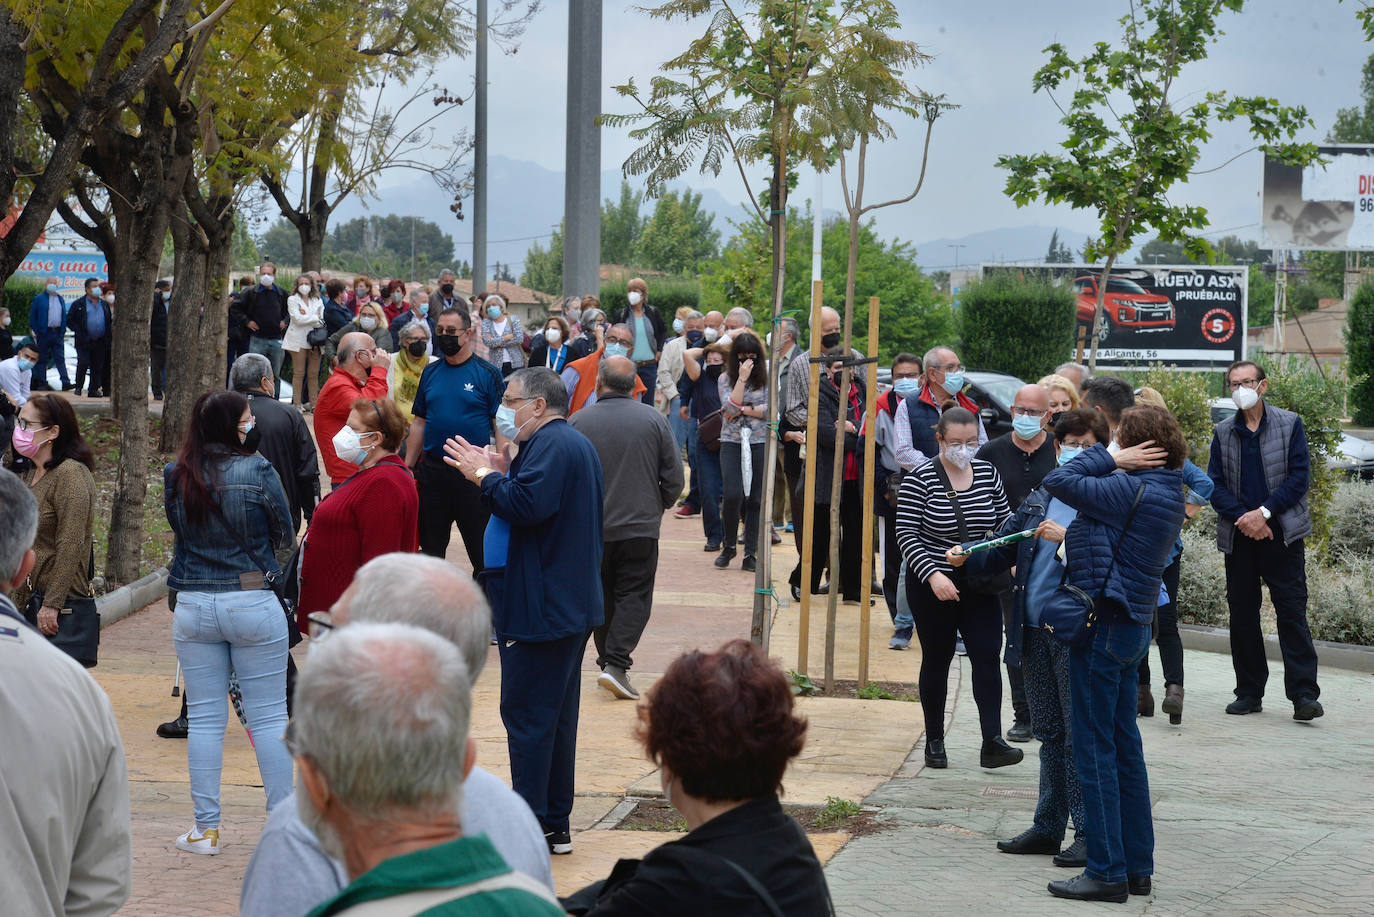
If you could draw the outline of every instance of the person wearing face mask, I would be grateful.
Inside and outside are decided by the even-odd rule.
[[[1277,628],[1283,661],[1285,693],[1293,705],[1295,720],[1309,721],[1324,714],[1317,677],[1317,658],[1307,620],[1304,539],[1313,531],[1307,496],[1311,481],[1311,459],[1303,423],[1297,414],[1267,404],[1268,380],[1264,369],[1251,361],[1237,361],[1225,374],[1238,413],[1216,425],[1207,472],[1216,486],[1211,501],[1218,514],[1217,544],[1224,554],[1231,633],[1232,660],[1236,678],[1235,699],[1226,709],[1228,714],[1241,715],[1260,712],[1269,670],[1260,625],[1262,585],[1267,585],[1278,622]]]
[[[301,413],[272,399],[273,383],[269,359],[259,354],[245,354],[236,361],[231,371],[230,381],[231,389],[247,397],[254,416],[254,427],[244,443],[269,461],[278,474],[289,506],[293,533],[299,531],[302,520],[309,524],[320,495],[318,453],[307,421]],[[289,552],[277,557],[284,564],[289,557]]]
[[[167,317],[167,310],[171,297],[172,285],[170,280],[160,279],[155,284],[150,321],[150,371],[151,387],[154,400],[161,401],[166,383]]]
[[[541,332],[535,339],[530,350],[529,360],[530,366],[543,366],[557,373],[561,373],[571,359],[571,333],[570,326],[563,315],[554,314],[547,319]]]
[[[335,331],[323,347],[322,358],[331,367],[337,366],[337,349],[342,338],[349,334],[361,332],[370,336],[377,347],[386,352],[393,353],[397,350],[397,345],[386,324],[384,311],[378,302],[365,302],[359,309],[358,315],[347,324]]]
[[[0,307],[0,360],[7,359],[15,355],[13,332],[11,330],[11,314],[7,308]],[[30,379],[30,387],[32,383]]]
[[[570,416],[582,408],[595,403],[597,397],[596,388],[596,377],[603,356],[629,356],[634,346],[634,333],[628,325],[618,324],[597,331],[598,348],[588,356],[575,360],[568,364],[560,375],[568,394]],[[632,396],[640,400],[647,389],[638,374]]]
[[[309,334],[324,327],[324,304],[315,280],[309,274],[296,278],[293,291],[287,301],[290,323],[283,339],[283,350],[291,355],[292,369],[292,405],[308,413],[312,410],[309,388],[314,387],[316,398],[319,393],[318,384],[321,349],[309,342]]]
[[[519,370],[509,378],[495,423],[503,439],[519,444],[516,455],[458,436],[444,444],[445,461],[479,489],[483,506],[508,529],[503,583],[498,596],[489,591],[502,669],[500,711],[507,734],[512,784],[541,822],[551,854],[572,853],[569,822],[574,796],[574,774],[582,660],[589,632],[605,622],[601,581],[604,490],[601,466],[593,443],[567,423],[568,395],[558,375],[544,367]]]
[[[654,404],[658,373],[658,364],[669,332],[658,310],[649,303],[647,285],[642,278],[632,278],[627,285],[627,296],[628,306],[615,319],[616,323],[628,325],[633,333],[634,344],[627,356],[635,362],[644,389],[636,396],[648,404]]]
[[[948,347],[938,346],[926,352],[922,360],[923,384],[915,396],[904,398],[903,406],[894,419],[894,457],[904,472],[912,471],[939,453],[933,432],[945,404],[951,401],[973,414],[976,420],[980,447],[988,439],[977,404],[962,391],[965,371],[956,353]]]
[[[75,388],[78,395],[86,388],[85,394],[89,397],[102,397],[109,394],[101,389],[109,356],[113,314],[114,290],[112,285],[89,277],[86,282],[86,295],[71,306],[67,321],[68,327],[72,332],[77,356]],[[89,387],[85,386],[89,370]]]
[[[702,314],[685,306],[679,308],[672,323],[672,333],[664,343],[657,367],[654,401],[667,418],[676,436],[679,432],[677,423],[680,404],[677,400],[677,380],[682,372],[681,352],[686,346],[686,333],[689,327],[689,316]],[[680,440],[685,449],[685,436]]]
[[[584,298],[577,312],[578,321],[573,324],[578,330],[570,348],[569,362],[588,356],[600,348],[604,342],[604,332],[609,327],[596,297],[589,296]]]
[[[704,344],[704,335],[684,351],[684,372],[679,382],[678,390],[683,409],[688,411],[690,420],[689,461],[694,481],[699,478],[699,503],[705,542],[704,550],[709,553],[720,551],[723,537],[722,509],[723,483],[719,451],[723,414],[718,382],[725,368],[725,361],[730,345]]]
[[[1055,374],[1042,377],[1037,383],[1047,390],[1049,402],[1049,429],[1053,430],[1059,419],[1068,411],[1081,407],[1080,393],[1071,380]]]
[[[356,275],[350,284],[345,284],[346,290],[342,302],[352,317],[356,316],[360,307],[365,304],[374,300],[372,289],[372,282],[369,276],[365,274]]]
[[[499,372],[492,364],[473,355],[470,342],[477,336],[467,309],[445,310],[438,318],[433,347],[442,357],[428,364],[422,372],[412,408],[413,417],[404,455],[415,475],[421,500],[418,523],[420,551],[434,557],[445,558],[455,523],[475,575],[481,577],[485,568],[484,540],[489,513],[481,498],[480,489],[444,461],[444,443],[452,437],[461,437],[471,443],[485,445],[492,441],[493,418],[498,414],[504,385]]]
[[[985,574],[1015,569],[1011,621],[1007,629],[1007,659],[1017,658],[1022,672],[1033,734],[1040,742],[1039,794],[1031,828],[1008,840],[998,841],[997,849],[1012,855],[1053,855],[1055,865],[1069,867],[1086,866],[1085,819],[1082,792],[1074,764],[1069,679],[1069,647],[1040,627],[1040,612],[1063,577],[1064,563],[1059,553],[1067,530],[1078,514],[1073,508],[1038,486],[1022,500],[1016,512],[992,535],[999,537],[1033,529],[1037,537],[970,555],[951,547],[945,558],[954,568]],[[1053,432],[1057,466],[1073,461],[1083,451],[1109,438],[1105,417],[1096,411],[1072,409],[1062,417]],[[1061,848],[1070,821],[1075,831],[1069,847]]]
[[[518,317],[508,312],[505,299],[497,294],[489,294],[483,304],[480,336],[489,353],[488,360],[500,369],[503,379],[525,365],[525,356],[522,347],[524,332]]]
[[[352,321],[353,315],[345,304],[345,292],[348,286],[340,279],[331,279],[324,284],[323,321],[330,336]]]
[[[248,345],[249,351],[267,356],[272,364],[275,388],[274,397],[280,397],[280,376],[285,357],[282,340],[290,321],[287,303],[289,293],[276,284],[277,265],[269,261],[259,266],[258,283],[247,290],[241,297],[240,308],[246,317],[245,326],[250,334]]]
[[[387,375],[391,360],[390,355],[378,348],[371,337],[361,332],[346,334],[341,340],[337,353],[337,366],[320,391],[315,408],[313,422],[315,436],[331,486],[336,486],[356,472],[356,464],[342,458],[335,453],[332,439],[346,423],[353,401],[359,398],[379,399],[388,396]]]
[[[248,317],[245,310],[247,293],[253,288],[256,282],[252,276],[241,276],[227,298],[226,373],[240,355],[247,353],[250,340],[250,332],[247,326]]]
[[[422,373],[427,366],[439,358],[431,353],[432,341],[426,322],[411,322],[401,329],[398,349],[394,355],[388,375],[388,388],[390,396],[402,413],[408,425],[413,418],[412,409]]]
[[[31,338],[24,338],[19,342],[18,353],[0,361],[0,453],[4,452],[10,444],[10,435],[16,415],[30,397],[31,389],[32,370],[38,360],[38,347]]]
[[[163,472],[166,514],[175,536],[175,553],[167,581],[177,592],[173,637],[186,682],[189,721],[188,764],[195,824],[175,841],[179,850],[200,855],[220,854],[220,774],[230,669],[236,673],[270,812],[292,793],[292,760],[281,738],[287,721],[286,681],[289,631],[284,610],[271,585],[282,574],[276,555],[292,539],[288,503],[277,473],[264,457],[253,453],[244,443],[256,424],[247,398],[238,392],[220,391],[205,392],[194,405],[186,438],[175,460]]]
[[[1014,513],[1026,497],[1055,466],[1055,445],[1045,426],[1049,415],[1049,392],[1039,384],[1028,384],[1016,391],[1011,408],[1013,430],[986,443],[980,449],[976,457],[992,464],[1000,475],[1010,508]],[[1006,630],[1006,668],[1015,721],[1005,735],[1010,741],[1029,742],[1032,736],[1029,710],[1016,648],[1020,644],[1012,625],[1012,594],[1004,591],[999,597]]]
[[[47,368],[50,362],[56,364],[60,378],[62,391],[69,391],[75,388],[69,381],[63,344],[65,333],[69,326],[69,308],[76,304],[68,304],[58,292],[60,278],[53,276],[45,279],[45,289],[34,297],[29,308],[29,330],[38,348],[39,359],[32,372],[31,388],[35,391],[45,391],[50,390],[47,380]],[[97,278],[86,278],[86,288],[89,294],[91,285],[100,283]],[[0,337],[8,336],[9,329],[7,324],[0,332]],[[0,358],[8,358],[9,353],[0,353]],[[8,310],[4,310],[5,318],[9,317]]]
[[[720,460],[722,475],[722,514],[723,536],[721,551],[714,563],[717,568],[726,568],[736,554],[738,526],[742,520],[744,531],[744,556],[740,568],[745,571],[755,570],[761,512],[764,466],[764,446],[768,432],[767,423],[768,377],[762,342],[750,331],[741,330],[732,339],[724,373],[717,380],[723,419],[720,436]]]
[[[388,325],[400,315],[407,310],[406,289],[407,285],[403,280],[396,278],[387,282],[385,286],[385,292],[382,298],[382,305],[385,316],[385,320]]]
[[[948,767],[943,728],[949,667],[955,652],[956,629],[962,636],[972,669],[973,692],[982,740],[979,763],[987,769],[1021,762],[1024,753],[1006,744],[1001,734],[1002,679],[998,660],[1003,628],[997,594],[1004,586],[999,582],[974,582],[963,569],[956,570],[945,555],[950,547],[981,538],[1001,525],[1011,513],[996,468],[975,456],[980,446],[978,416],[948,399],[942,409],[934,432],[934,457],[903,478],[897,505],[897,536],[907,568],[907,591],[922,652],[919,686],[926,727],[925,763],[932,768]]]
[[[667,406],[667,417],[679,447],[679,451],[691,461],[690,439],[692,434],[692,421],[679,393],[679,383],[685,371],[684,352],[690,347],[700,347],[704,342],[704,316],[699,311],[684,307],[679,310],[681,318],[675,320],[675,329],[681,321],[680,333],[665,344],[658,366],[657,382],[661,401]],[[682,498],[674,515],[678,518],[688,518],[700,512],[701,498],[699,484],[693,472],[687,494]]]
[[[409,308],[391,321],[389,328],[392,336],[400,347],[402,329],[413,323],[423,324],[429,331],[428,340],[433,336],[438,311],[432,311],[430,296],[425,287],[417,286],[409,292]]]
[[[896,459],[894,430],[895,418],[905,398],[916,395],[920,389],[921,362],[919,357],[903,352],[894,358],[891,368],[892,388],[880,395],[877,401],[875,442],[879,449],[876,465],[874,509],[883,520],[882,541],[883,576],[882,588],[895,631],[888,648],[896,650],[907,650],[914,632],[914,624],[905,595],[904,573],[900,549],[897,543],[895,510],[902,476],[900,466]],[[800,589],[793,585],[794,600],[800,600]],[[798,567],[795,582],[800,583],[800,571]]]
[[[356,467],[354,473],[319,502],[301,550],[300,598],[297,610],[298,627],[309,631],[309,614],[328,610],[345,591],[358,569],[374,557],[395,552],[413,553],[418,550],[419,497],[414,477],[397,454],[406,434],[406,421],[391,398],[359,398],[352,403],[346,424],[333,436],[332,445],[337,457]]]
[[[461,295],[456,289],[456,273],[450,269],[445,269],[440,272],[436,286],[428,295],[428,314],[437,317],[444,309],[458,307],[464,304]]]

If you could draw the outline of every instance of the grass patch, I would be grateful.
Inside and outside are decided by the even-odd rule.
[[[862,813],[862,807],[859,803],[833,796],[828,796],[824,805],[820,809],[815,821],[816,827],[829,826],[839,826]]]
[[[871,681],[861,687],[856,680],[836,679],[828,696],[837,697],[855,698],[863,700],[889,700],[913,703],[919,700],[917,684],[908,682],[884,681]]]
[[[109,538],[109,527],[116,484],[122,460],[120,453],[120,426],[112,416],[102,415],[81,418],[83,435],[91,447],[95,457],[96,515],[93,526],[98,593],[108,591],[104,574]],[[163,566],[170,566],[174,550],[174,537],[166,518],[163,501],[162,468],[174,456],[158,451],[161,421],[159,417],[149,416],[147,478],[148,486],[145,498],[144,529],[139,575],[144,576]]]
[[[854,836],[861,836],[873,833],[881,827],[874,812],[864,810],[859,803],[831,796],[822,806],[783,803],[783,810],[798,822],[804,830],[813,832],[842,830]],[[631,813],[615,826],[615,830],[686,833],[688,828],[678,811],[661,799],[644,799],[639,801]]]

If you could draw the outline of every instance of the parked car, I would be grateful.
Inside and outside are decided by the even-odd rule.
[[[1174,330],[1176,322],[1174,307],[1167,296],[1147,291],[1132,280],[1122,277],[1111,276],[1108,280],[1104,307],[1105,321],[1098,341],[1106,341],[1114,331],[1136,331],[1149,332]],[[1074,289],[1077,295],[1077,322],[1092,327],[1099,289],[1097,276],[1083,275],[1074,280]]]
[[[1343,431],[1341,437],[1337,454],[1327,458],[1327,467],[1348,476],[1374,480],[1374,442],[1365,440]],[[1232,398],[1215,398],[1210,401],[1210,415],[1214,424],[1233,415],[1237,409]]]
[[[1011,406],[1017,391],[1026,384],[1015,376],[998,372],[970,370],[965,373],[966,383],[964,393],[979,406],[979,415],[983,421],[987,434],[990,439],[1011,431],[1012,427]]]

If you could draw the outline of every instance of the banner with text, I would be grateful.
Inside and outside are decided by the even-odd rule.
[[[1303,167],[1287,166],[1265,157],[1261,201],[1262,211],[1263,245],[1270,248],[1341,250],[1374,250],[1374,145],[1332,145],[1317,147],[1326,164]]]
[[[94,277],[105,283],[109,278],[107,258],[103,253],[92,252],[51,251],[32,249],[21,263],[15,273],[20,276],[43,283],[47,277],[57,277],[59,294],[69,302],[83,294],[86,279]]]
[[[1221,369],[1245,355],[1248,273],[1244,266],[1156,266],[1122,265],[1114,267],[1107,283],[1103,329],[1099,339],[1098,360],[1099,369],[1123,369],[1159,362],[1183,369]],[[1071,285],[1077,300],[1076,341],[1066,350],[1070,357],[1087,348],[1098,296],[1101,268],[1087,265],[1031,264],[1023,265],[983,265],[984,277],[998,274],[1022,277],[1042,277],[1055,285]]]

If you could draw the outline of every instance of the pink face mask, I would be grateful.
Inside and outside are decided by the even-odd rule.
[[[34,431],[26,430],[16,427],[12,436],[12,443],[16,452],[28,458],[33,458],[45,443],[37,444],[34,440]]]

